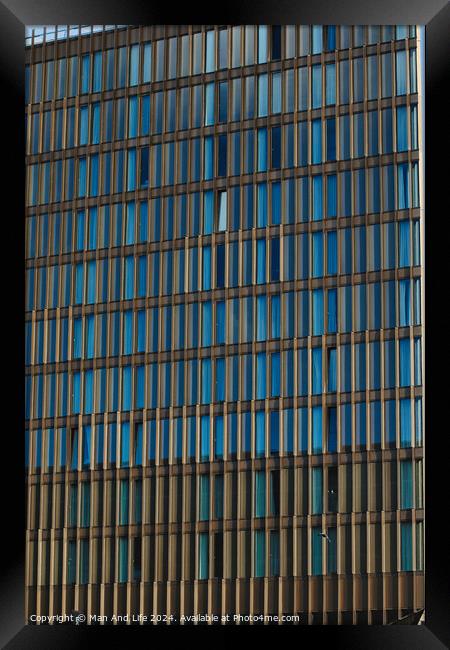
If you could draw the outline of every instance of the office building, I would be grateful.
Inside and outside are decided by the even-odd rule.
[[[423,391],[423,30],[417,26],[176,26],[46,28],[29,37],[26,47],[27,186],[26,191],[26,344],[27,614],[148,615],[150,623],[178,623],[194,615],[270,617],[301,624],[379,624],[392,622],[424,608]]]

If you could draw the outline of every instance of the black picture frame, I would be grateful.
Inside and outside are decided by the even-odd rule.
[[[205,11],[188,5],[176,10],[170,3],[108,0],[72,3],[68,0],[3,0],[0,4],[0,75],[2,79],[3,133],[3,248],[10,254],[3,258],[4,331],[3,392],[7,420],[3,422],[2,475],[3,486],[0,603],[0,645],[11,650],[22,648],[74,648],[87,642],[100,643],[113,631],[112,646],[123,647],[130,642],[130,633],[134,642],[148,643],[142,636],[144,628],[69,626],[24,626],[25,500],[23,423],[24,419],[23,390],[24,343],[23,324],[24,271],[23,266],[24,237],[23,218],[25,180],[24,89],[25,25],[46,24],[231,24],[328,24],[425,24],[425,89],[425,173],[426,179],[425,240],[425,382],[426,392],[425,429],[427,436],[425,464],[426,512],[426,599],[426,625],[347,627],[303,627],[298,643],[327,642],[347,648],[443,648],[450,645],[450,582],[448,574],[447,492],[445,482],[448,471],[448,437],[445,415],[447,384],[438,371],[445,365],[446,333],[447,238],[444,230],[447,220],[448,186],[445,144],[448,116],[445,77],[449,61],[450,5],[444,0],[398,0],[358,1],[316,0],[308,3],[297,0],[283,0],[249,3],[232,1]],[[174,633],[190,634],[194,628],[151,627],[152,642]],[[201,630],[240,633],[244,628],[209,627]],[[289,628],[278,627],[275,632],[282,634]]]

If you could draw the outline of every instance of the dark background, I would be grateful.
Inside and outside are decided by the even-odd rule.
[[[448,382],[443,372],[449,350],[445,314],[447,310],[449,256],[447,239],[449,166],[445,157],[447,153],[449,108],[447,75],[449,62],[450,6],[443,0],[346,0],[316,0],[310,3],[288,0],[250,2],[246,0],[228,2],[224,13],[218,5],[203,12],[186,3],[175,11],[175,3],[153,3],[135,0],[120,3],[116,0],[91,1],[49,0],[34,3],[30,0],[3,0],[0,4],[0,71],[3,115],[2,144],[3,171],[2,213],[3,283],[3,382],[4,414],[1,453],[3,490],[0,508],[1,520],[0,645],[11,650],[26,648],[75,648],[90,642],[122,648],[131,643],[174,642],[173,634],[188,634],[184,641],[189,643],[193,630],[214,633],[257,632],[255,627],[142,627],[32,626],[24,625],[25,487],[24,476],[23,413],[24,226],[25,143],[24,136],[24,24],[61,24],[246,24],[426,24],[425,172],[426,176],[425,238],[425,333],[425,421],[426,441],[425,472],[426,504],[426,626],[319,627],[264,627],[264,634],[275,631],[279,636],[295,630],[297,644],[321,643],[350,650],[365,648],[438,650],[450,645],[449,515],[447,478],[450,470],[447,420]]]

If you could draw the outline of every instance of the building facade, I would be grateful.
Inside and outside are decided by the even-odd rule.
[[[142,615],[144,623],[180,623],[195,615],[269,617],[302,624],[385,624],[424,608],[423,389],[423,31],[416,26],[246,26],[76,27],[30,40],[26,48],[26,343],[27,617],[84,612],[87,616]]]

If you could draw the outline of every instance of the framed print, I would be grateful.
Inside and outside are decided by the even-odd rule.
[[[444,163],[439,163],[445,120],[442,94],[448,7],[389,4],[332,7],[325,1],[312,7],[266,4],[257,12],[231,6],[227,16],[182,12],[177,25],[164,7],[107,7],[95,13],[80,5],[69,14],[59,5],[2,7],[5,100],[11,113],[4,151],[10,163],[5,218],[11,260],[8,281],[11,370],[5,471],[7,508],[4,617],[5,648],[77,646],[93,634],[168,633],[205,629],[302,628],[309,635],[331,633],[347,647],[443,647],[448,638],[442,491],[444,475],[443,385],[437,370],[445,367],[443,329],[444,235],[440,219]]]

